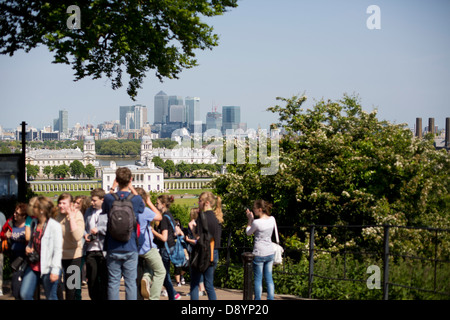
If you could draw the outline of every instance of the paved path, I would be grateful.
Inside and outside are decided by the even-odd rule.
[[[219,300],[243,300],[243,294],[242,290],[229,289],[215,288],[218,301]],[[9,281],[4,281],[3,287],[3,291],[4,295],[0,296],[0,300],[15,300],[10,291],[10,285]],[[189,293],[189,283],[180,287],[174,286],[175,290],[181,294],[181,300],[190,300],[190,298],[187,294]],[[275,300],[302,300],[302,298],[300,297],[288,295],[275,295]],[[88,293],[87,286],[82,286],[82,300],[90,300]],[[122,281],[120,289],[120,299],[125,301],[125,288]],[[199,300],[208,300],[207,296],[201,296]],[[168,300],[168,297],[161,296],[160,300]],[[263,292],[263,299],[266,299],[266,294]],[[41,299],[45,299],[45,295],[41,295]]]

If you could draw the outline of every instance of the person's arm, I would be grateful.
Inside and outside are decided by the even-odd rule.
[[[78,241],[83,237],[85,226],[83,217],[80,211],[74,208],[74,204],[72,203],[69,208],[68,211],[67,219],[69,220],[70,224],[70,230],[75,240]]]
[[[157,231],[152,228],[152,232],[155,237],[164,242],[166,242],[168,238],[168,231],[167,229],[163,230],[162,229],[162,233],[158,233]]]
[[[253,223],[254,219],[254,216],[252,212],[248,209],[247,208],[246,213],[248,220],[246,230],[246,234],[249,235],[253,234],[255,232],[255,228]]]

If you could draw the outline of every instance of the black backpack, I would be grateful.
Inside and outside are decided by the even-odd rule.
[[[209,267],[213,264],[213,255],[211,251],[211,241],[213,237],[208,228],[207,220],[204,212],[200,212],[197,221],[197,226],[199,238],[196,244],[193,248],[190,260],[191,267],[202,273]]]
[[[131,200],[134,196],[131,192],[126,198],[120,199],[116,193],[113,193],[114,200],[111,207],[108,217],[107,230],[110,236],[114,239],[118,241],[125,242],[129,241],[134,230],[137,229],[137,224],[132,202]]]

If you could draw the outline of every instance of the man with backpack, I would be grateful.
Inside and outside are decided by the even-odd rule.
[[[138,249],[137,242],[138,236],[137,215],[144,211],[145,205],[140,195],[133,195],[130,191],[132,179],[132,175],[130,169],[126,167],[121,167],[116,170],[116,177],[115,181],[118,186],[118,191],[114,194],[114,187],[109,194],[105,195],[102,207],[102,211],[108,215],[108,221],[105,246],[107,251],[108,285],[108,300],[119,300],[120,279],[123,276],[125,282],[126,296],[126,300],[137,300],[137,288],[136,281],[137,277]]]

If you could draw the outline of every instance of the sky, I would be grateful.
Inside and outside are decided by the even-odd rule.
[[[70,128],[76,123],[97,125],[101,122],[119,119],[119,106],[141,104],[149,107],[149,121],[153,122],[154,96],[161,90],[170,95],[200,97],[201,119],[204,123],[206,115],[215,106],[220,113],[223,105],[241,106],[241,121],[246,122],[249,128],[268,128],[270,124],[278,121],[277,115],[265,110],[269,107],[282,103],[275,98],[306,94],[308,98],[303,108],[310,108],[320,99],[339,100],[345,93],[358,95],[365,111],[378,110],[378,118],[395,123],[406,123],[412,128],[417,117],[421,117],[424,128],[432,116],[439,128],[445,127],[445,118],[450,116],[450,1],[446,0],[369,0],[239,0],[239,6],[220,16],[206,19],[219,36],[219,45],[212,50],[196,52],[199,66],[182,71],[178,79],[161,82],[149,71],[135,102],[126,94],[127,80],[122,88],[113,91],[107,78],[93,80],[89,77],[74,83],[73,71],[69,65],[52,64],[52,55],[45,46],[27,52],[18,52],[12,57],[0,55],[0,127],[15,128],[23,121],[36,128],[52,125],[60,109],[68,110]],[[377,5],[380,10],[379,20],[372,20],[374,13],[366,10],[371,5]],[[366,20],[380,22],[380,29],[369,29]]]

